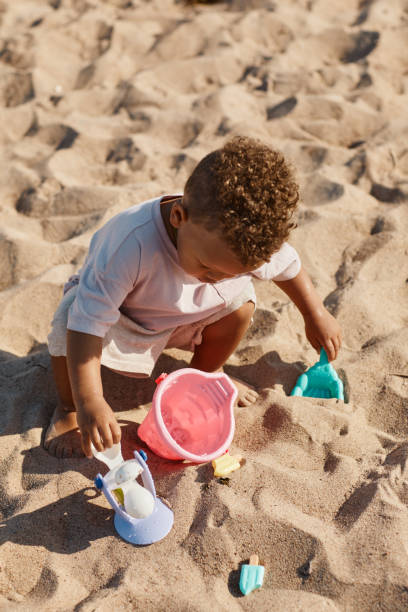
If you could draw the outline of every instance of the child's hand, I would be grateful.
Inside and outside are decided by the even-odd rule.
[[[335,318],[323,307],[304,315],[305,329],[306,335],[309,341],[318,353],[323,346],[327,354],[329,361],[336,360],[341,344],[341,329]]]
[[[97,451],[103,451],[107,448],[111,448],[113,444],[120,442],[121,436],[121,430],[112,410],[104,398],[98,396],[86,401],[81,408],[77,410],[77,419],[81,434],[81,442],[83,451],[88,458],[92,458],[91,441]]]

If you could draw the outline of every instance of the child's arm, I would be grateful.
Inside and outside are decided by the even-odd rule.
[[[326,309],[321,299],[318,295],[308,275],[302,267],[300,271],[293,279],[285,281],[274,281],[278,287],[282,289],[290,298],[295,304],[304,318],[306,335],[313,347],[319,352],[322,346],[325,349],[330,361],[336,359],[341,345],[341,329],[335,318]]]
[[[77,413],[77,419],[81,434],[81,440],[83,451],[87,457],[92,457],[91,442],[98,451],[102,451],[121,440],[121,431],[112,410],[104,398],[100,370],[101,364],[102,338],[85,333],[67,330],[67,362],[73,398]]]

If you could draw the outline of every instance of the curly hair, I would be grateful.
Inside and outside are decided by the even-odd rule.
[[[225,239],[226,243],[237,256],[243,265],[254,265],[268,260],[273,252],[278,250],[296,225],[291,220],[299,198],[298,186],[294,179],[291,168],[285,160],[283,154],[254,139],[238,136],[229,141],[220,149],[214,151],[203,158],[195,168],[186,183],[183,200],[193,222],[201,223],[209,231],[216,231]]]

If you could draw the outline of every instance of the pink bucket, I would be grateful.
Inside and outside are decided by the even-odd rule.
[[[196,463],[208,462],[222,455],[228,448],[233,438],[235,425],[233,407],[237,394],[237,390],[227,375],[222,373],[207,373],[191,368],[184,368],[168,375],[162,374],[157,380],[158,384],[153,397],[151,409],[138,429],[138,435],[156,454],[167,459],[179,460],[186,459]]]

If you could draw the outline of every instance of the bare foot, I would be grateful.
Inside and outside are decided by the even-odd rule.
[[[67,411],[59,404],[55,410],[48,428],[45,435],[44,443],[44,447],[50,454],[59,458],[80,457],[84,456],[81,445],[79,430],[75,411]]]
[[[237,388],[238,392],[237,405],[245,407],[255,403],[258,397],[258,394],[253,387],[242,381],[233,377],[230,377],[233,382]]]

